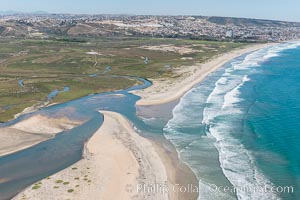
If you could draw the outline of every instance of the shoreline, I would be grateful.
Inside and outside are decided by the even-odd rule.
[[[224,65],[227,62],[233,59],[242,55],[259,49],[277,44],[278,43],[261,43],[259,44],[253,44],[237,49],[228,52],[224,54],[214,56],[205,62],[203,63],[198,63],[190,68],[188,72],[193,74],[185,78],[182,83],[180,82],[175,85],[165,85],[164,81],[158,80],[149,80],[152,84],[150,87],[142,90],[135,90],[129,92],[141,97],[141,99],[136,102],[136,106],[148,106],[161,104],[168,103],[172,101],[176,100],[182,96],[195,85],[200,82],[208,75]],[[14,117],[10,120],[14,120],[23,115],[31,113],[43,108],[52,106],[62,103],[51,103],[48,101],[40,103],[27,107],[22,111],[14,115]],[[168,87],[168,86],[172,87],[171,91],[164,91],[160,92],[154,91],[153,87],[156,87],[160,89],[163,87]],[[294,40],[283,41],[286,42],[293,42]],[[158,97],[151,98],[149,97],[154,95]],[[160,93],[168,93],[164,95]],[[5,124],[7,122],[0,122]],[[150,92],[151,94],[146,95]],[[294,41],[299,41],[298,39]]]
[[[231,52],[218,56],[198,66],[194,66],[190,69],[195,72],[179,83],[172,85],[168,91],[163,91],[162,94],[154,91],[152,87],[161,87],[161,83],[158,81],[154,81],[152,86],[143,90],[139,91],[133,91],[134,94],[141,96],[141,100],[137,102],[136,106],[143,106],[163,104],[169,102],[173,101],[179,98],[183,95],[195,85],[200,82],[209,74],[216,70],[227,62],[237,57],[250,52],[273,45],[276,43],[269,43],[265,44],[260,44],[248,46],[246,48],[235,50]],[[145,138],[141,136],[136,133],[138,135],[135,137],[140,137],[147,142],[152,144],[152,146],[155,150],[159,159],[165,161],[160,163],[164,166],[166,163],[168,166],[168,170],[162,176],[167,177],[167,179],[172,180],[173,184],[180,180],[180,175],[178,175],[178,169],[180,172],[180,167],[176,170],[172,164],[177,163],[175,164],[181,163],[181,167],[185,168],[186,172],[190,171],[193,175],[188,176],[190,179],[197,178],[188,165],[180,160],[179,155],[175,147],[171,144],[173,148],[176,152],[177,158],[169,158],[169,152],[164,148],[162,143],[158,141],[156,143],[150,139]],[[183,194],[178,194],[170,193],[170,199],[182,199],[178,197]],[[27,191],[35,192],[39,191],[30,188],[37,186],[33,185],[18,195],[23,194]],[[58,175],[63,172],[68,170],[73,172],[72,165],[58,173],[53,175],[54,176]],[[90,160],[90,153],[84,153],[84,159],[88,158]],[[41,142],[36,143],[31,145],[15,151],[15,152],[35,145]],[[125,129],[129,132],[132,132],[128,128],[133,128],[125,125]],[[73,165],[79,164],[82,162],[79,161]],[[110,112],[104,112],[108,116]],[[122,119],[122,116],[120,114],[115,113],[115,115],[120,115]],[[171,167],[174,170],[168,171]],[[167,197],[164,196],[160,199],[164,199]],[[90,140],[96,135],[98,131],[94,135]],[[126,123],[130,123],[125,119]],[[71,192],[71,195],[76,193]],[[129,156],[128,159],[133,158]],[[197,187],[199,183],[197,180]],[[139,164],[138,160],[135,161]],[[43,182],[48,180],[44,179]],[[111,128],[115,128],[113,125]],[[145,177],[143,181],[146,181]],[[197,68],[196,72],[194,70]],[[51,189],[56,186],[53,186]],[[170,153],[172,154],[175,152]]]
[[[199,183],[199,179],[198,178],[188,164],[180,159],[179,153],[172,143],[168,140],[162,135],[162,139],[149,139],[157,149],[159,153],[159,155],[166,164],[166,166],[170,166],[173,167],[173,170],[168,170],[167,173],[172,186],[176,185],[176,183],[179,187],[188,188],[192,185],[191,189],[194,186],[198,187]],[[174,196],[177,198],[170,198],[172,199],[176,199],[180,200],[183,199],[187,199],[191,200],[194,199],[198,199],[199,195],[199,191],[195,192],[178,192],[178,195]]]
[[[79,199],[132,199],[183,199],[179,197],[183,195],[188,199],[193,199],[189,193],[185,194],[180,194],[176,191],[164,192],[148,192],[143,189],[137,189],[142,186],[147,188],[154,183],[163,185],[167,185],[166,187],[170,188],[177,184],[178,178],[178,166],[174,164],[172,160],[164,148],[159,142],[155,142],[141,136],[133,130],[132,124],[123,116],[117,113],[107,111],[103,111],[104,120],[103,124],[85,145],[83,153],[83,159],[63,170],[53,175],[30,186],[12,199],[16,200],[20,199],[24,200],[53,199],[53,195],[58,199],[62,198]],[[180,176],[190,179],[191,175],[185,176],[184,173]]]
[[[141,99],[136,102],[136,106],[147,106],[163,104],[176,100],[182,96],[194,86],[200,82],[208,75],[216,70],[221,67],[229,61],[242,55],[248,53],[277,44],[278,43],[266,43],[262,44],[257,44],[248,46],[234,50],[224,54],[215,56],[204,63],[200,63],[193,66],[189,66],[187,70],[182,72],[190,75],[183,78],[179,81],[166,83],[166,80],[150,80],[153,84],[149,87],[145,89],[131,92],[141,97]]]

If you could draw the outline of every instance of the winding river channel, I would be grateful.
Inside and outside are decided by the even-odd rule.
[[[12,121],[6,123],[0,124],[0,127],[7,127],[31,116],[40,114],[52,117],[60,115],[69,117],[70,119],[86,121],[85,123],[77,127],[59,134],[52,139],[46,141],[27,149],[6,156],[0,157],[0,200],[10,199],[19,192],[35,182],[51,175],[69,166],[78,161],[82,158],[82,153],[85,143],[96,131],[102,125],[103,117],[99,110],[105,110],[114,111],[122,114],[132,121],[135,126],[138,130],[144,130],[161,133],[163,127],[152,126],[146,123],[136,115],[136,111],[135,102],[141,98],[129,92],[131,91],[143,89],[150,86],[151,82],[145,79],[139,78],[135,78],[144,83],[141,85],[136,85],[127,89],[117,91],[91,95],[72,101],[44,108],[31,114],[24,115]],[[126,77],[130,79],[135,77]]]

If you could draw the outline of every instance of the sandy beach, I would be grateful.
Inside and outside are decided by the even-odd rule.
[[[240,49],[234,50],[225,54],[217,56],[204,63],[200,63],[193,66],[185,66],[175,72],[180,76],[176,80],[156,79],[151,80],[153,85],[143,90],[133,91],[133,93],[141,97],[141,98],[137,103],[138,106],[142,106],[162,104],[170,102],[175,100],[181,97],[185,93],[189,90],[195,85],[200,82],[209,74],[216,70],[227,62],[237,57],[250,52],[266,47],[273,45],[275,45],[271,43],[261,44],[250,45],[246,47]]]
[[[230,60],[243,54],[265,47],[272,45],[273,44],[256,44],[224,54],[225,55],[218,56],[205,63],[200,64],[193,66],[189,66],[181,67],[183,68],[175,73],[182,74],[175,80],[161,80],[157,79],[151,80],[153,85],[143,90],[132,91],[133,93],[142,97],[137,103],[138,106],[142,106],[162,104],[175,100],[179,98],[196,84],[203,80],[207,75],[220,67]],[[64,130],[70,129],[78,125],[83,122],[77,122],[71,121],[65,118],[47,119],[41,116],[36,116],[21,122],[11,127],[0,129],[0,152],[0,156],[6,155],[32,146],[49,139],[53,137],[58,133]],[[34,111],[32,107],[26,109],[20,114],[15,116]],[[42,121],[44,123],[38,123]]]
[[[0,156],[2,156],[16,152],[30,147],[54,137],[57,134],[65,130],[71,129],[77,126],[83,122],[73,121],[65,117],[51,118],[44,116],[40,115],[36,115],[31,117],[13,125],[9,127],[4,128],[0,128]]]
[[[153,192],[149,193],[142,189],[142,186],[149,186],[154,183],[163,185],[172,184],[175,179],[172,177],[168,177],[168,174],[176,174],[175,166],[168,165],[169,161],[164,161],[159,154],[158,146],[153,144],[148,140],[140,136],[132,129],[132,125],[125,118],[119,114],[111,112],[103,112],[104,116],[104,122],[101,127],[86,144],[83,155],[83,159],[71,166],[29,187],[13,199],[18,200],[38,200],[42,199],[46,200],[61,199],[82,199],[96,200],[101,199],[103,200],[120,199],[124,200],[129,199],[179,199],[178,194],[171,192]]]
[[[170,150],[164,147],[162,143],[144,138],[134,131],[130,122],[120,114],[106,111],[103,111],[104,117],[104,123],[85,145],[82,159],[73,165],[53,175],[30,186],[14,198],[17,200],[37,200],[41,199],[50,200],[71,199],[78,200],[89,199],[93,200],[104,199],[125,199],[196,199],[199,193],[180,193],[173,187],[177,184],[186,186],[189,184],[193,184],[197,186],[198,182],[195,176],[189,168],[179,160],[178,155],[173,146]],[[257,44],[233,51],[215,58],[205,63],[193,66],[187,67],[177,73],[185,75],[179,77],[177,81],[159,80],[150,80],[154,82],[151,87],[138,91],[134,91],[135,94],[141,96],[141,100],[137,102],[138,106],[156,105],[170,102],[177,99],[202,80],[210,73],[222,66],[230,60],[241,55],[272,45],[273,44]],[[20,150],[46,140],[65,129],[70,129],[77,124],[66,119],[49,122],[38,126],[33,125],[42,120],[40,115],[36,118],[25,120],[11,127],[0,130],[0,137],[5,138],[10,143],[0,145],[5,147],[0,150],[0,155],[2,155]],[[164,185],[160,188],[171,188],[170,192],[163,191],[149,192],[149,188],[153,187],[153,184]],[[10,138],[11,134],[16,136]]]

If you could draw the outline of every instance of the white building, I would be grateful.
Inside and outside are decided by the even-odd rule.
[[[226,33],[226,37],[229,38],[233,38],[234,36],[233,30],[228,30]]]

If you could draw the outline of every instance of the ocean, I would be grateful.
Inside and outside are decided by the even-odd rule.
[[[0,183],[0,199],[9,199],[18,192],[35,182],[67,167],[81,159],[84,142],[101,126],[103,120],[99,110],[107,110],[120,113],[125,116],[133,123],[136,130],[143,135],[152,137],[164,135],[173,143],[179,153],[180,159],[187,163],[199,179],[199,197],[206,200],[253,199],[300,199],[300,146],[300,135],[297,134],[300,126],[300,56],[300,43],[285,43],[259,50],[232,60],[210,75],[184,95],[172,111],[171,120],[152,116],[149,120],[137,117],[135,104],[140,98],[129,91],[149,87],[152,83],[143,79],[138,79],[145,84],[127,89],[113,92],[91,95],[65,103],[44,108],[34,113],[22,116],[15,120],[1,125],[5,127],[37,114],[56,117],[61,114],[69,116],[70,118],[86,120],[84,124],[71,130],[63,132],[52,139],[25,150],[8,155],[0,158],[0,172],[2,180],[8,180]],[[159,107],[155,109],[161,114],[164,110]]]
[[[173,110],[173,117],[164,128],[164,134],[175,146],[181,159],[189,165],[199,179],[200,199],[300,199],[300,93],[300,43],[290,42],[269,47],[244,55],[229,62],[197,85],[182,97],[179,103]]]

